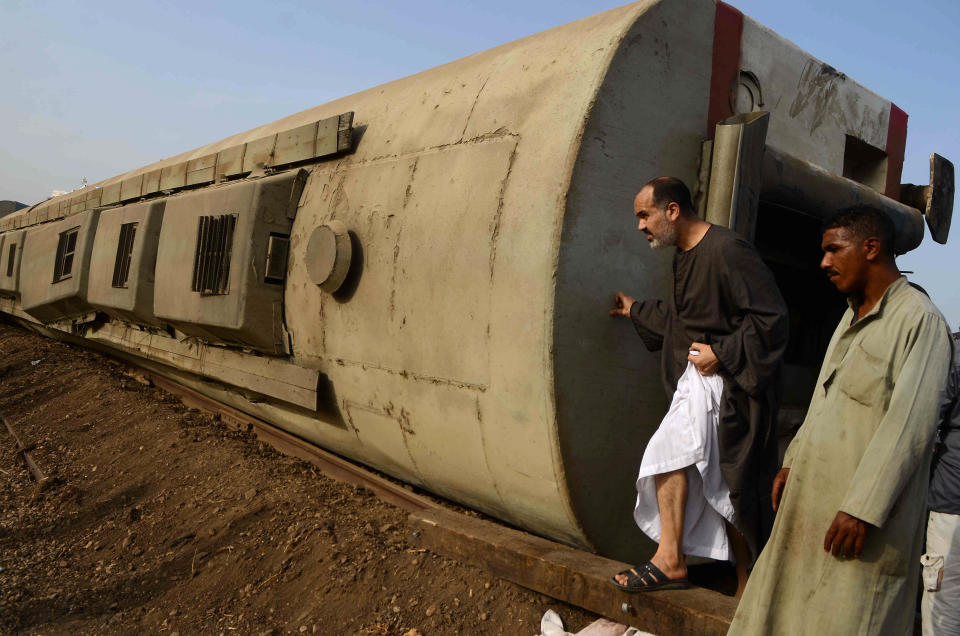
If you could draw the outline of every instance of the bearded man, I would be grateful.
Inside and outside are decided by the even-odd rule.
[[[804,423],[789,447],[772,489],[772,506],[777,515],[770,540],[760,556],[730,628],[730,634],[911,634],[914,620],[932,444],[941,397],[952,353],[948,326],[930,299],[901,276],[895,262],[893,223],[882,211],[862,206],[844,210],[824,227],[821,266],[837,289],[848,296],[849,307],[831,339]]]
[[[737,564],[739,594],[746,582],[747,570],[761,550],[773,524],[767,498],[778,467],[776,424],[780,392],[779,377],[788,337],[787,308],[773,276],[751,243],[729,229],[702,221],[694,212],[688,188],[677,178],[660,176],[642,187],[634,201],[634,213],[652,248],[677,247],[673,262],[674,294],[667,300],[638,300],[618,292],[611,315],[630,317],[648,350],[661,350],[661,378],[668,396],[674,396],[690,362],[702,376],[719,376],[722,380],[716,429],[719,468],[734,514],[721,516],[735,525],[725,526]],[[686,587],[686,555],[716,556],[698,549],[684,528],[692,502],[688,500],[692,479],[695,487],[708,483],[707,474],[690,464],[674,461],[663,463],[674,468],[654,476],[659,523],[658,549],[649,562],[613,576],[614,585],[631,592]]]

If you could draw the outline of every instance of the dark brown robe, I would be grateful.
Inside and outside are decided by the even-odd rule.
[[[788,310],[771,271],[766,267],[753,245],[735,232],[713,224],[696,246],[685,252],[678,250],[673,260],[674,294],[670,300],[647,300],[634,303],[630,311],[634,325],[649,351],[661,350],[661,377],[669,398],[673,396],[679,379],[686,367],[690,343],[709,343],[722,366],[720,373],[724,381],[718,428],[721,472],[729,488],[738,523],[755,560],[769,536],[773,521],[770,496],[773,478],[779,467],[776,426],[780,394],[780,372],[788,338]]]

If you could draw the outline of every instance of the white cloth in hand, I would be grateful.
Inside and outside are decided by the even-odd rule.
[[[645,449],[636,485],[638,494],[634,515],[637,525],[656,542],[660,540],[660,520],[654,476],[686,468],[689,486],[684,521],[683,550],[685,554],[733,561],[733,556],[726,533],[724,519],[736,526],[736,522],[729,490],[720,472],[717,429],[723,381],[719,375],[701,376],[693,363],[689,362],[680,379],[668,412]]]

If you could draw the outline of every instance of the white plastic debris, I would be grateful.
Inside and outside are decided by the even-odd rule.
[[[558,614],[552,610],[547,610],[541,620],[541,632],[538,636],[574,636],[565,630],[562,620]]]
[[[656,636],[656,635],[606,619],[599,619],[574,634],[565,630],[562,620],[554,610],[548,610],[541,619],[541,633],[537,636]]]

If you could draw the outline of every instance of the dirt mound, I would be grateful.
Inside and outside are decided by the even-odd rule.
[[[53,478],[43,490],[34,483],[8,432],[0,431],[0,631],[25,633],[400,634],[416,627],[423,634],[537,634],[543,611],[553,608],[576,630],[596,617],[443,557],[412,547],[405,513],[377,499],[368,491],[330,480],[305,462],[281,456],[246,433],[230,432],[214,418],[183,406],[176,398],[124,375],[123,369],[102,356],[0,322],[0,411],[14,427],[41,469]]]

